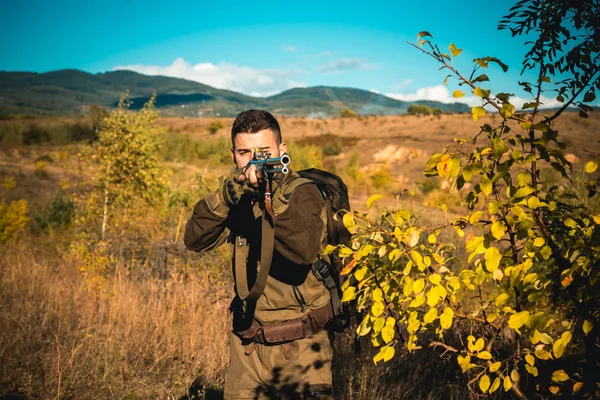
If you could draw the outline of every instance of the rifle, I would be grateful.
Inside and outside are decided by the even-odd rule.
[[[267,152],[265,148],[254,148],[252,160],[247,164],[246,169],[253,165],[266,177],[272,177],[276,173],[280,172],[286,175],[289,171],[289,164],[291,159],[287,153],[283,153],[280,157],[275,158],[271,158],[271,154]]]

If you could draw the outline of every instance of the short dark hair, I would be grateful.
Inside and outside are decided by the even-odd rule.
[[[278,122],[272,114],[263,110],[248,110],[238,114],[235,119],[232,127],[231,134],[232,145],[234,145],[233,141],[236,135],[240,133],[255,133],[269,128],[275,135],[277,144],[281,144],[282,140],[280,126]]]

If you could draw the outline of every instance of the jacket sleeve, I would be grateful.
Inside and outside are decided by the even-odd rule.
[[[321,214],[325,204],[323,197],[314,184],[304,184],[295,189],[286,208],[275,220],[275,249],[283,256],[297,264],[312,264],[315,260],[319,253],[324,225]]]
[[[187,222],[184,237],[184,243],[187,249],[198,252],[208,251],[213,249],[224,243],[229,235],[229,230],[226,226],[226,220],[229,212],[229,208],[221,203],[216,192],[210,195],[205,199],[201,200],[195,205],[192,216]]]

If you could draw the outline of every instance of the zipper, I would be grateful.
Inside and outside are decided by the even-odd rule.
[[[301,312],[305,312],[306,308],[306,301],[302,293],[299,288],[300,287],[294,286],[293,287],[294,294],[296,298],[301,307]]]

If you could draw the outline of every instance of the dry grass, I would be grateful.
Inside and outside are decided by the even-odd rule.
[[[131,399],[168,398],[185,396],[189,387],[199,377],[210,385],[221,386],[223,377],[223,370],[228,358],[226,349],[227,312],[230,288],[226,282],[213,283],[206,271],[189,270],[186,274],[173,274],[165,281],[144,275],[143,271],[126,273],[123,265],[98,289],[65,258],[47,242],[42,244],[31,241],[3,247],[0,275],[0,396],[15,391],[29,398],[127,398]]]

